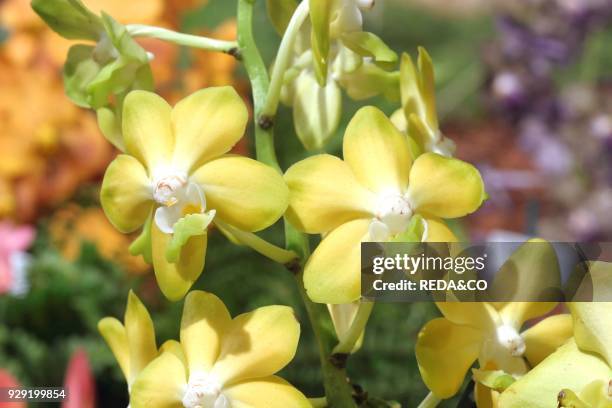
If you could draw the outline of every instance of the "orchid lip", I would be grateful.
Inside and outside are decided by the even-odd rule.
[[[186,173],[179,171],[163,172],[160,177],[155,178],[153,182],[153,198],[160,206],[156,209],[154,217],[157,227],[163,232],[171,235],[174,231],[174,224],[183,217],[188,214],[195,213],[204,213],[206,209],[206,198],[202,187],[196,183],[190,181]]]

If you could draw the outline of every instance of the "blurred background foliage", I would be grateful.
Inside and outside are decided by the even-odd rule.
[[[541,0],[499,1],[381,0],[367,17],[366,28],[382,37],[395,51],[415,54],[417,46],[425,46],[433,57],[436,68],[439,108],[445,132],[458,143],[458,156],[479,165],[492,198],[469,222],[453,225],[467,237],[487,239],[496,234],[537,233],[556,240],[603,239],[612,237],[612,204],[610,160],[612,149],[612,59],[610,18],[612,6],[608,0]],[[97,132],[94,116],[71,105],[63,95],[60,72],[62,53],[67,46],[32,16],[26,0],[0,0],[0,218],[7,223],[35,225],[37,237],[28,254],[27,290],[7,290],[0,297],[0,368],[27,386],[57,386],[62,384],[70,356],[80,347],[86,350],[96,382],[98,407],[127,406],[126,386],[114,358],[98,334],[95,324],[104,316],[122,317],[129,288],[134,289],[150,310],[156,325],[158,342],[177,337],[183,302],[169,303],[162,298],[147,265],[126,253],[130,238],[115,232],[103,215],[97,197],[101,173],[115,153]],[[194,288],[215,292],[235,315],[269,303],[295,306],[304,328],[297,357],[282,374],[312,398],[323,394],[316,347],[290,273],[248,249],[232,245],[217,232],[212,230],[205,273]],[[438,314],[433,304],[376,304],[362,350],[348,362],[352,380],[373,396],[400,401],[404,407],[415,407],[428,392],[421,380],[413,351],[416,335],[424,323]],[[123,22],[160,24],[167,27],[224,38],[235,37],[235,0],[170,0],[125,2],[113,0],[84,0],[90,6],[104,9]],[[148,39],[142,44],[156,55],[153,66],[159,93],[173,101],[203,86],[232,84],[249,100],[245,71],[230,57],[181,49]],[[283,169],[306,155],[294,132],[290,110],[282,107],[276,125],[277,148]],[[254,29],[264,57],[270,64],[280,40],[267,19],[263,0],[258,2]],[[399,104],[379,98],[366,101],[391,114]],[[343,127],[361,104],[345,99]],[[278,225],[263,234],[272,241],[282,244],[282,227]],[[343,126],[325,150],[339,154]],[[245,154],[253,154],[251,136],[236,149]],[[458,397],[444,406],[457,406]]]

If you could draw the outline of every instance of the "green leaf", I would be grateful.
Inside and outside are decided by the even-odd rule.
[[[100,18],[87,9],[80,0],[33,0],[31,4],[33,9],[47,24],[52,29],[63,37],[69,39],[76,39],[97,41],[104,30]]]
[[[169,263],[178,263],[180,254],[182,248],[191,237],[203,235],[207,234],[207,228],[212,221],[215,215],[215,210],[210,211],[202,214],[189,214],[177,221],[174,227],[174,232],[172,238],[169,242],[166,251],[166,258]]]
[[[152,263],[152,257],[151,234],[151,225],[153,217],[152,213],[147,219],[142,229],[141,233],[132,243],[129,248],[129,253],[134,256],[142,255],[145,261],[150,264]]]
[[[283,35],[298,5],[297,0],[266,0],[266,5],[268,16],[279,35]]]
[[[473,372],[474,380],[495,391],[502,392],[516,381],[514,377],[508,374],[501,370],[490,371],[486,370],[477,369],[473,369],[472,372]]]
[[[375,62],[384,64],[384,66],[393,65],[399,60],[397,54],[386,45],[379,37],[372,33],[360,31],[348,32],[342,35],[342,41],[344,45],[356,53],[364,57],[369,57],[373,58]]]
[[[332,14],[332,8],[333,2],[328,0],[308,0],[310,9],[310,17],[312,25],[312,30],[311,37],[314,66],[316,77],[321,87],[325,86],[327,82],[328,66],[328,61],[330,49],[330,26]]]

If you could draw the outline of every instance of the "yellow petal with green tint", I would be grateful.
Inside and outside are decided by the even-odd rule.
[[[498,408],[497,401],[500,395],[498,392],[491,389],[476,381],[474,388],[474,398],[476,403],[476,407],[481,408]]]
[[[572,317],[568,314],[559,314],[547,318],[539,322],[522,333],[521,336],[525,342],[526,348],[524,356],[526,357],[532,367],[538,364],[555,351],[569,339],[573,334]]]
[[[192,179],[201,186],[205,194],[207,207],[216,210],[216,217],[240,229],[253,232],[268,227],[278,220],[284,214],[289,202],[289,191],[281,175],[274,169],[255,160],[246,157],[236,156],[225,156],[206,163],[192,175]]]
[[[514,383],[500,395],[499,407],[510,408],[548,408],[557,406],[557,398],[559,393],[562,389],[581,390],[595,379],[604,379],[608,382],[612,375],[612,370],[603,359],[594,354],[580,351],[572,338],[569,341]]]
[[[425,116],[424,118],[429,126],[434,131],[438,129],[438,124],[435,97],[435,84],[433,64],[430,56],[423,47],[419,47],[418,52],[418,67],[420,75],[420,82],[421,96],[424,100],[425,112]]]
[[[526,321],[543,316],[552,311],[559,303],[553,302],[509,302],[505,303],[501,302],[494,302],[495,307],[497,307],[503,321],[507,324],[517,329],[521,328]]]
[[[477,210],[485,199],[485,192],[482,178],[478,170],[472,165],[460,160],[446,157],[433,153],[425,153],[416,159],[411,169],[408,194],[416,212],[441,218],[455,218],[464,216]]]
[[[98,126],[101,132],[106,139],[118,149],[123,152],[125,151],[125,146],[122,134],[121,124],[113,110],[107,107],[104,107],[96,110]]]
[[[173,353],[169,352],[165,352],[154,360],[145,368],[132,385],[130,393],[130,408],[183,408],[182,400],[184,391],[187,386],[187,379],[184,366],[180,359]]]
[[[309,2],[310,18],[312,26],[311,40],[314,68],[320,86],[325,86],[328,73],[328,61],[330,49],[330,26],[331,22],[333,1],[325,0],[306,0]]]
[[[392,70],[398,59],[397,54],[384,43],[384,41],[374,34],[369,32],[359,31],[354,31],[350,32],[342,33],[341,40],[345,46],[362,57],[371,58],[377,63],[381,63],[385,66],[389,66]]]
[[[144,224],[153,206],[152,196],[150,190],[150,182],[145,169],[139,161],[129,155],[118,155],[110,164],[107,169],[102,183],[100,196],[102,208],[110,221],[119,231],[126,233],[133,232]]]
[[[127,337],[130,360],[130,374],[127,383],[131,383],[138,375],[157,355],[157,347],[155,337],[155,332],[152,320],[146,308],[134,293],[130,291],[128,296],[128,300],[124,320],[126,333]]]
[[[181,323],[181,342],[187,359],[190,372],[201,371],[206,372],[210,371],[219,355],[223,336],[229,329],[232,320],[229,312],[221,300],[213,294],[202,291],[192,291],[186,296]]]
[[[98,330],[111,350],[121,369],[126,380],[129,378],[130,368],[130,360],[128,342],[127,336],[125,328],[119,320],[111,317],[107,317],[100,320],[98,324]]]
[[[403,115],[406,121],[410,115],[415,114],[419,117],[424,118],[426,113],[425,100],[421,97],[420,82],[420,76],[412,59],[409,54],[403,53],[401,57],[400,70],[400,89],[402,105],[404,113]]]
[[[251,381],[242,382],[223,389],[224,394],[231,402],[232,408],[251,408],[255,407],[278,408],[311,408],[312,406],[306,397],[297,389],[280,377],[274,376],[270,376]]]
[[[320,243],[311,256],[304,269],[304,285],[310,299],[317,303],[340,304],[350,303],[359,299],[361,294],[360,289],[361,285],[360,266],[361,241],[367,237],[370,221],[361,219],[348,222],[331,231]]]
[[[493,330],[497,327],[503,324],[501,317],[497,311],[490,303],[482,302],[436,302],[436,305],[443,315],[452,322],[459,325],[465,325],[485,331],[489,330]]]
[[[180,359],[186,369],[187,368],[187,364],[183,348],[179,342],[175,340],[167,340],[160,346],[158,355],[162,355],[163,353],[168,352],[173,354]],[[187,375],[187,369],[186,372]]]
[[[295,164],[286,171],[285,179],[290,191],[290,204],[286,215],[292,224],[302,231],[309,233],[322,233],[327,232],[346,222],[360,218],[372,218],[376,203],[376,196],[357,182],[356,178],[347,164],[335,156],[325,154],[310,157]]]
[[[612,395],[610,395],[610,382],[603,380],[596,380],[584,387],[580,392],[580,398],[592,407],[599,408],[612,408]]]
[[[248,313],[237,316],[231,323],[224,337],[219,358],[211,373],[217,376],[222,384],[229,385],[248,379],[269,376],[277,372],[287,365],[294,358],[300,334],[300,327],[292,308],[285,306],[265,306]]]
[[[584,302],[568,304],[573,317],[574,329],[574,336],[578,345],[581,350],[596,353],[606,360],[611,367],[612,365],[612,302],[596,302],[590,303]]]
[[[409,145],[406,136],[400,133],[382,111],[374,107],[364,107],[358,111],[350,122],[346,130],[343,145],[344,160],[349,165],[359,182],[374,192],[383,192],[390,191],[404,192],[408,184],[409,173],[412,160]]]
[[[149,172],[149,176],[157,165],[168,163],[172,155],[174,144],[171,122],[171,108],[163,98],[151,92],[137,90],[129,93],[124,101],[122,122],[123,138],[127,153],[133,156],[143,163]]]
[[[603,261],[587,261],[578,264],[566,285],[565,291],[566,293],[566,298],[574,302],[598,302],[610,300],[612,297],[612,263]]]
[[[342,93],[337,81],[328,81],[325,86],[320,86],[311,71],[303,71],[295,81],[296,88],[292,102],[294,126],[298,137],[307,150],[323,149],[329,140],[333,137],[341,122],[342,110]]]
[[[428,242],[458,242],[458,238],[442,220],[434,218],[425,218],[424,220],[427,224],[427,235],[425,241]]]
[[[161,232],[155,223],[152,223],[152,243],[153,265],[157,281],[161,291],[169,300],[176,301],[181,299],[201,274],[204,267],[207,242],[207,234],[191,237],[182,248],[177,263],[168,263],[166,256],[166,251],[172,235]]]
[[[243,136],[248,119],[248,111],[242,99],[231,86],[207,88],[196,92],[177,103],[172,112],[172,121],[176,142],[174,154],[174,162],[176,166],[181,166],[187,171],[191,171],[206,162],[227,153]]]
[[[499,270],[490,286],[489,293],[492,298],[510,302],[500,309],[506,323],[511,323],[515,327],[519,327],[526,321],[532,318],[541,316],[554,308],[557,303],[549,301],[556,300],[561,286],[561,274],[557,255],[553,246],[547,241],[540,239],[530,239],[513,252]],[[520,302],[527,299],[535,302]]]
[[[432,320],[425,325],[418,335],[415,351],[418,364],[423,380],[429,389],[439,398],[449,398],[457,393],[463,382],[467,372],[478,356],[482,335],[481,331],[467,326],[457,325],[444,318],[438,318]]]

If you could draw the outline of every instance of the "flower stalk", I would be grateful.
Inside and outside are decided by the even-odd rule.
[[[229,233],[241,243],[250,247],[259,253],[276,262],[285,265],[289,264],[297,258],[297,254],[293,251],[282,248],[270,243],[253,233],[241,230],[219,220],[214,221],[221,228]]]
[[[417,408],[433,408],[437,407],[441,400],[435,396],[431,391],[422,401],[418,406]]]
[[[232,55],[240,60],[240,55],[238,51],[238,43],[234,41],[219,40],[201,36],[186,34],[159,27],[139,24],[131,24],[126,26],[129,34],[134,37],[139,37],[154,38],[170,42],[179,45],[211,51],[221,52]]]
[[[301,27],[308,17],[309,13],[309,5],[308,1],[304,1],[299,4],[290,21],[281,42],[275,63],[272,71],[271,80],[264,107],[262,109],[261,116],[270,118],[274,117],[278,108],[284,77],[291,60],[293,48]]]
[[[253,25],[253,1],[241,0],[238,3],[237,23],[238,21],[238,41],[239,49],[246,71],[251,83],[254,105],[254,117],[256,118],[255,135],[255,144],[257,160],[274,168],[281,172],[274,148],[274,144],[273,123],[266,120],[261,120],[261,112],[266,100],[267,93],[269,88],[269,78],[267,70],[260,53],[255,42],[252,29]]]

